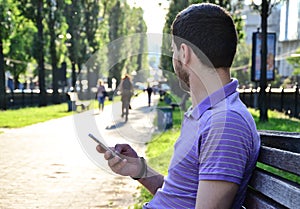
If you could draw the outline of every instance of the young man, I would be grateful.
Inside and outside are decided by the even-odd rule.
[[[186,113],[182,125],[181,134],[176,143],[172,160],[169,167],[168,174],[165,178],[146,165],[144,158],[139,158],[136,152],[128,145],[116,145],[115,150],[125,158],[113,157],[110,152],[105,152],[104,156],[112,170],[118,174],[131,176],[147,188],[154,196],[152,200],[144,205],[144,209],[171,208],[226,209],[231,208],[238,209],[242,207],[245,196],[247,185],[259,154],[260,141],[253,118],[240,100],[237,90],[238,82],[230,77],[230,68],[236,51],[237,39],[236,31],[231,17],[224,9],[212,4],[198,4],[190,6],[178,14],[172,25],[173,66],[183,88],[189,91],[192,99],[192,107]],[[99,145],[96,149],[102,153],[104,152]]]

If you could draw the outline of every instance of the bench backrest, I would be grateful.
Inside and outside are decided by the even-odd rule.
[[[70,99],[71,101],[75,102],[79,100],[77,92],[70,92],[68,93],[70,97]]]
[[[246,209],[272,209],[291,208],[293,209],[300,208],[300,186],[299,182],[300,170],[300,133],[292,133],[273,131],[261,131],[260,133],[262,144],[258,161],[259,162],[266,165],[271,166],[282,171],[286,171],[293,175],[298,176],[298,183],[296,183],[283,177],[260,168],[256,167],[250,182],[249,185],[245,202]]]

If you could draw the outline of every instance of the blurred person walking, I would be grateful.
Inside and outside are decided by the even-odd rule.
[[[146,90],[147,91],[148,99],[148,105],[150,108],[151,104],[151,97],[153,90],[153,89],[150,85],[149,83]]]
[[[107,94],[105,87],[103,84],[103,82],[100,78],[98,81],[98,85],[97,90],[96,97],[98,101],[98,106],[99,112],[103,111],[104,110],[104,106],[105,98]]]
[[[122,81],[120,85],[121,96],[122,108],[122,115],[120,116],[124,117],[125,115],[125,122],[129,121],[128,120],[128,116],[130,107],[130,101],[133,94],[133,85],[131,81],[129,76],[128,75],[124,75],[126,76],[122,79]]]

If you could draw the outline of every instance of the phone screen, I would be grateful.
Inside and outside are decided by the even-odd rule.
[[[107,151],[110,151],[111,152],[113,156],[120,156],[118,157],[122,158],[120,155],[108,147],[99,140],[93,135],[90,133],[88,136],[91,138],[97,143],[104,149]]]

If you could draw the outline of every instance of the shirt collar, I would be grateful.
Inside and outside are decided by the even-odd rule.
[[[207,97],[194,108],[189,108],[185,115],[188,117],[192,117],[195,119],[199,119],[205,111],[216,105],[218,103],[229,96],[235,92],[238,86],[238,82],[236,79],[232,79],[230,83],[227,84],[220,89],[216,91]]]

